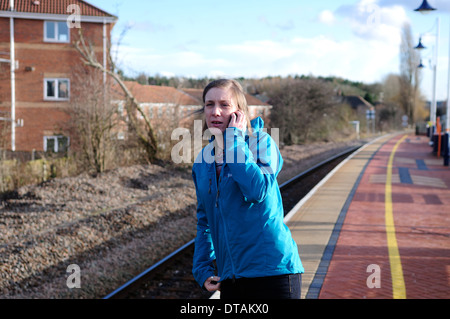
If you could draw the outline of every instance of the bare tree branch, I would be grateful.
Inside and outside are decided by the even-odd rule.
[[[82,33],[81,28],[79,31],[79,38],[75,43],[75,48],[81,55],[83,63],[86,65],[102,71],[111,76],[123,91],[129,102],[126,105],[127,112],[131,121],[132,126],[137,134],[139,140],[142,144],[147,152],[148,158],[151,162],[156,159],[157,151],[157,141],[151,124],[147,116],[140,106],[137,100],[133,94],[128,88],[117,73],[105,67],[97,61],[94,50],[91,46],[87,47],[86,42]],[[143,119],[144,125],[144,130],[135,116],[135,109],[140,114]]]

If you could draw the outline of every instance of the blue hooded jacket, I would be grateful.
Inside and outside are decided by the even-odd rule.
[[[219,178],[217,178],[214,160],[214,148],[213,143],[208,144],[196,158],[192,171],[197,197],[197,232],[193,265],[193,276],[202,288],[208,277],[215,275],[214,259],[216,260],[218,276],[223,280],[244,277],[248,278],[300,273],[304,272],[299,256],[297,246],[291,235],[290,231],[283,221],[284,217],[282,200],[277,180],[277,176],[281,169],[283,161],[277,146],[273,139],[262,130],[264,123],[260,117],[251,121],[253,132],[251,136],[236,128],[228,128],[224,135],[225,146],[224,163]]]

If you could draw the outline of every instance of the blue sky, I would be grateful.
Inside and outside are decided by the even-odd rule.
[[[405,21],[412,25],[413,37],[417,40],[422,33],[430,32],[423,40],[428,49],[423,52],[424,64],[429,64],[436,41],[436,18],[440,16],[440,26],[437,95],[438,99],[447,99],[450,19],[450,0],[429,0],[430,4],[440,10],[425,16],[413,11],[423,0],[233,0],[224,1],[190,0],[87,0],[92,4],[120,18],[113,31],[113,42],[117,43],[122,30],[128,28],[118,48],[118,64],[129,76],[144,72],[149,75],[200,77],[208,76],[243,77],[285,76],[290,75],[338,76],[352,80],[370,83],[381,81],[388,73],[399,73],[400,30]],[[431,99],[432,75],[431,68],[425,68],[420,88]]]

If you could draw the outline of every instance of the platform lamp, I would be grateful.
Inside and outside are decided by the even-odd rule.
[[[420,37],[419,40],[419,44],[415,47],[414,48],[414,49],[418,50],[422,50],[427,48],[422,44],[422,37]],[[422,59],[420,59],[420,64],[416,67],[420,69],[426,68],[425,67],[425,66],[422,61]]]
[[[436,9],[432,7],[428,4],[427,0],[423,0],[423,1],[420,7],[414,10],[415,11],[423,13],[427,13],[433,11],[437,10]]]
[[[420,37],[419,40],[419,44],[415,47],[414,48],[414,49],[423,50],[421,49],[426,49],[426,48],[422,43],[422,37]]]
[[[445,126],[446,130],[444,135],[444,139],[443,143],[444,147],[443,152],[444,162],[444,166],[449,166],[450,148],[450,141],[449,137],[450,131],[450,48],[449,50],[449,55],[448,76],[447,99],[446,122]],[[414,10],[415,11],[423,13],[428,13],[437,9],[432,7],[428,4],[427,0],[423,0],[423,1],[420,7]],[[450,47],[450,40],[449,45]]]
[[[434,50],[434,63],[430,63],[433,71],[433,76],[432,99],[430,109],[430,120],[431,124],[430,131],[430,145],[433,145],[433,138],[436,127],[435,128],[436,122],[436,117],[437,103],[436,94],[437,72],[438,56],[437,52],[438,52],[439,41],[440,25],[440,20],[438,16],[436,23],[436,44]],[[418,45],[413,49],[422,50],[427,48],[422,44],[422,39],[423,33],[419,39]],[[423,68],[422,60],[418,68]]]
[[[425,65],[423,65],[422,60],[421,58],[420,63],[417,67],[417,68],[421,69],[425,68]]]

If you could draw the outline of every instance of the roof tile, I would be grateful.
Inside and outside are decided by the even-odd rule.
[[[171,87],[160,86],[150,85],[142,85],[136,82],[128,81],[124,82],[127,87],[133,94],[139,103],[163,103],[181,105],[201,105],[200,101],[190,95],[175,88]],[[114,85],[114,91],[116,94],[123,95],[118,88],[117,85]]]
[[[51,14],[58,14],[67,15],[73,12],[67,12],[68,5],[75,4],[79,6],[81,10],[81,15],[86,16],[111,17],[114,16],[84,1],[80,0],[15,0],[14,5],[15,11],[20,12],[32,13]],[[10,0],[0,0],[0,11],[10,11]]]

